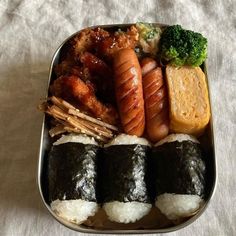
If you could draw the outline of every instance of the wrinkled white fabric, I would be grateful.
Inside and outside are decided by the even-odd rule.
[[[0,135],[1,139],[0,150],[0,235],[79,235],[56,222],[48,213],[41,202],[36,183],[36,175],[42,115],[36,108],[39,101],[46,94],[49,65],[54,51],[65,38],[82,28],[91,25],[134,22],[138,21],[159,22],[170,24],[180,24],[187,28],[203,33],[208,38],[209,44],[208,73],[210,84],[214,122],[216,156],[218,164],[218,184],[216,193],[205,213],[192,225],[170,235],[199,235],[236,235],[236,166],[235,162],[236,144],[236,19],[236,1],[231,0],[227,1],[182,0],[176,1],[167,0],[159,1],[152,0],[144,1],[103,0],[99,1],[87,0],[57,1],[47,0],[22,1],[14,0],[1,0],[0,5]]]

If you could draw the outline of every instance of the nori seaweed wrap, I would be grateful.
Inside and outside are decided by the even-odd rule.
[[[82,135],[67,135],[69,136],[64,136],[54,144],[49,154],[48,171],[49,195],[49,201],[50,201],[52,210],[62,217],[73,222],[80,223],[88,218],[88,216],[94,215],[97,210],[96,181],[97,183],[97,155],[99,147],[95,141]]]
[[[103,207],[107,214],[110,220],[125,223],[133,222],[141,218],[148,213],[151,207],[147,184],[146,185],[147,171],[147,154],[149,150],[149,144],[147,140],[133,136],[122,134],[116,138],[108,145],[103,150],[103,155],[101,159],[101,190],[103,203],[105,203]]]
[[[197,211],[203,199],[205,192],[205,183],[206,169],[205,162],[202,155],[202,151],[199,142],[194,137],[184,134],[173,134],[168,136],[163,140],[156,144],[152,151],[152,171],[154,182],[154,187],[156,199],[156,206],[171,219],[177,219],[177,218],[190,215]]]

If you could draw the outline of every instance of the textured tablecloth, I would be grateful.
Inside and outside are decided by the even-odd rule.
[[[170,24],[180,23],[187,28],[201,32],[209,39],[209,53],[208,66],[214,121],[216,156],[218,164],[218,184],[216,193],[208,208],[202,216],[192,225],[170,235],[236,235],[236,112],[236,1],[193,1],[187,0],[173,1],[169,0],[157,1],[152,0],[140,1],[117,0],[109,1],[69,1],[65,0],[57,1],[36,0],[32,1],[22,1],[0,0],[0,141],[0,235],[80,235],[64,227],[55,221],[48,213],[41,202],[36,183],[36,175],[42,114],[35,109],[37,105],[46,92],[49,64],[55,50],[64,39],[73,33],[84,27],[99,24],[124,23],[140,21],[159,22]]]

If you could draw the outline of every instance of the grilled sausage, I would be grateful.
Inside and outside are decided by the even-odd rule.
[[[168,111],[168,100],[166,88],[164,82],[161,68],[157,66],[156,61],[150,58],[144,58],[141,63],[143,79],[143,87],[145,106],[146,126],[146,130],[150,140],[153,142],[156,142],[168,135],[169,130]]]
[[[119,110],[122,125],[125,133],[132,135],[140,136],[143,134],[145,126],[145,117],[144,104],[142,84],[142,77],[141,70],[138,59],[133,49],[122,49],[117,52],[114,58],[114,67],[115,83],[116,99]]]

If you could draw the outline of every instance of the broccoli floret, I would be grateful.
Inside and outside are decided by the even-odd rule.
[[[183,29],[180,25],[174,25],[166,28],[162,34],[160,41],[160,52],[161,60],[170,64],[178,66],[187,65],[194,66],[198,66],[203,63],[207,56],[207,39],[200,34],[192,31]]]
[[[161,30],[160,28],[148,23],[144,23],[140,22],[138,23],[136,23],[136,28],[138,29],[139,35],[139,43],[143,51],[143,52],[148,53],[155,55],[156,55],[159,49],[159,47],[158,45],[160,40]]]

